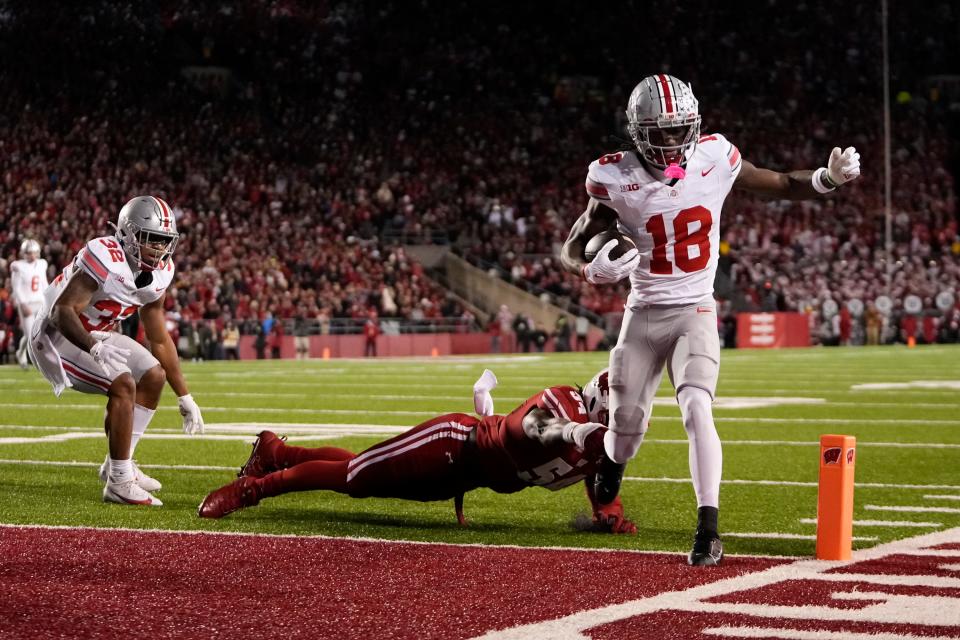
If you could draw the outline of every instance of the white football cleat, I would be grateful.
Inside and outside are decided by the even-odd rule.
[[[143,489],[133,480],[119,483],[108,481],[104,487],[103,492],[103,501],[121,504],[135,505],[162,506],[162,502]]]
[[[131,461],[134,473],[135,482],[144,490],[150,492],[158,491],[162,489],[162,484],[158,481],[142,472],[135,462]],[[99,473],[99,477],[101,484],[106,484],[108,480],[109,464],[109,453],[100,468]]]

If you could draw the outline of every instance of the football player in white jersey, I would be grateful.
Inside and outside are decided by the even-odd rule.
[[[110,450],[100,470],[104,500],[121,504],[162,505],[151,492],[162,488],[159,482],[139,471],[132,458],[134,450],[156,411],[165,379],[176,393],[185,433],[203,433],[203,418],[188,389],[180,367],[177,351],[165,327],[164,296],[174,277],[173,254],[179,238],[173,214],[165,201],[152,196],[139,196],[126,203],[119,213],[115,235],[95,238],[87,243],[49,287],[29,341],[32,359],[59,396],[65,387],[107,396],[105,426]],[[121,320],[138,311],[151,349],[113,330]]]
[[[721,445],[711,412],[719,370],[720,351],[713,286],[718,260],[720,217],[724,200],[733,187],[771,197],[786,199],[806,199],[828,193],[860,175],[859,155],[853,147],[832,149],[826,167],[782,173],[753,166],[721,133],[701,135],[698,103],[689,85],[670,75],[660,74],[646,77],[633,89],[627,108],[628,130],[635,148],[607,155],[590,164],[586,181],[588,207],[574,225],[560,253],[563,266],[594,284],[614,283],[629,275],[632,284],[618,341],[609,358],[610,418],[604,446],[610,460],[597,475],[597,491],[603,502],[617,493],[625,463],[636,454],[649,424],[652,402],[666,364],[689,440],[689,463],[698,505],[698,523],[689,563],[695,565],[719,564],[723,553],[717,525],[722,459]],[[588,264],[584,258],[584,246],[595,235],[614,225],[636,245],[615,260],[609,256],[618,241],[609,241]]]
[[[14,305],[18,312],[22,334],[15,354],[22,369],[29,368],[27,338],[30,334],[32,326],[42,306],[44,291],[48,285],[47,274],[48,262],[40,257],[41,247],[35,239],[27,239],[22,242],[20,250],[22,259],[11,262],[12,297]]]

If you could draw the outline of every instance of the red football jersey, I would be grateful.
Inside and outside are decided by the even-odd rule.
[[[522,420],[534,408],[544,409],[561,419],[581,423],[589,422],[581,395],[575,388],[568,386],[556,386],[537,393],[506,416],[494,415],[484,418],[477,427],[477,451],[482,468],[486,476],[484,485],[502,493],[514,492],[530,486],[543,486],[553,491],[568,486],[594,473],[603,453],[603,429],[597,429],[588,436],[583,452],[570,442],[547,446],[527,436],[522,427]]]

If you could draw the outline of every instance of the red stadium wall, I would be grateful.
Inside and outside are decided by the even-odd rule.
[[[377,341],[377,356],[425,356],[436,355],[477,354],[490,353],[491,340],[488,333],[467,333],[408,334],[392,336],[378,336]],[[309,355],[313,358],[322,358],[326,348],[330,358],[357,358],[364,357],[365,339],[363,335],[325,335],[323,336],[311,336]],[[240,359],[255,359],[254,336],[242,336],[240,342]],[[282,336],[280,354],[282,358],[295,358],[296,354],[294,336]],[[508,340],[501,347],[502,352],[516,352],[514,340]],[[597,336],[590,335],[587,346],[593,350],[598,340]],[[554,351],[551,339],[546,346],[546,351]],[[269,346],[266,350],[266,357],[271,358],[271,352]]]
[[[768,348],[791,347],[805,347],[810,346],[809,320],[807,315],[802,313],[739,313],[737,317],[737,348]]]

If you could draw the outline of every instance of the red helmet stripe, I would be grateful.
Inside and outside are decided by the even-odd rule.
[[[162,213],[162,220],[163,226],[165,230],[170,230],[170,214],[166,204],[163,200],[157,197],[152,196],[159,205],[161,209]]]
[[[665,112],[669,113],[674,112],[672,94],[670,87],[670,83],[664,74],[659,74],[658,78],[665,101]]]

